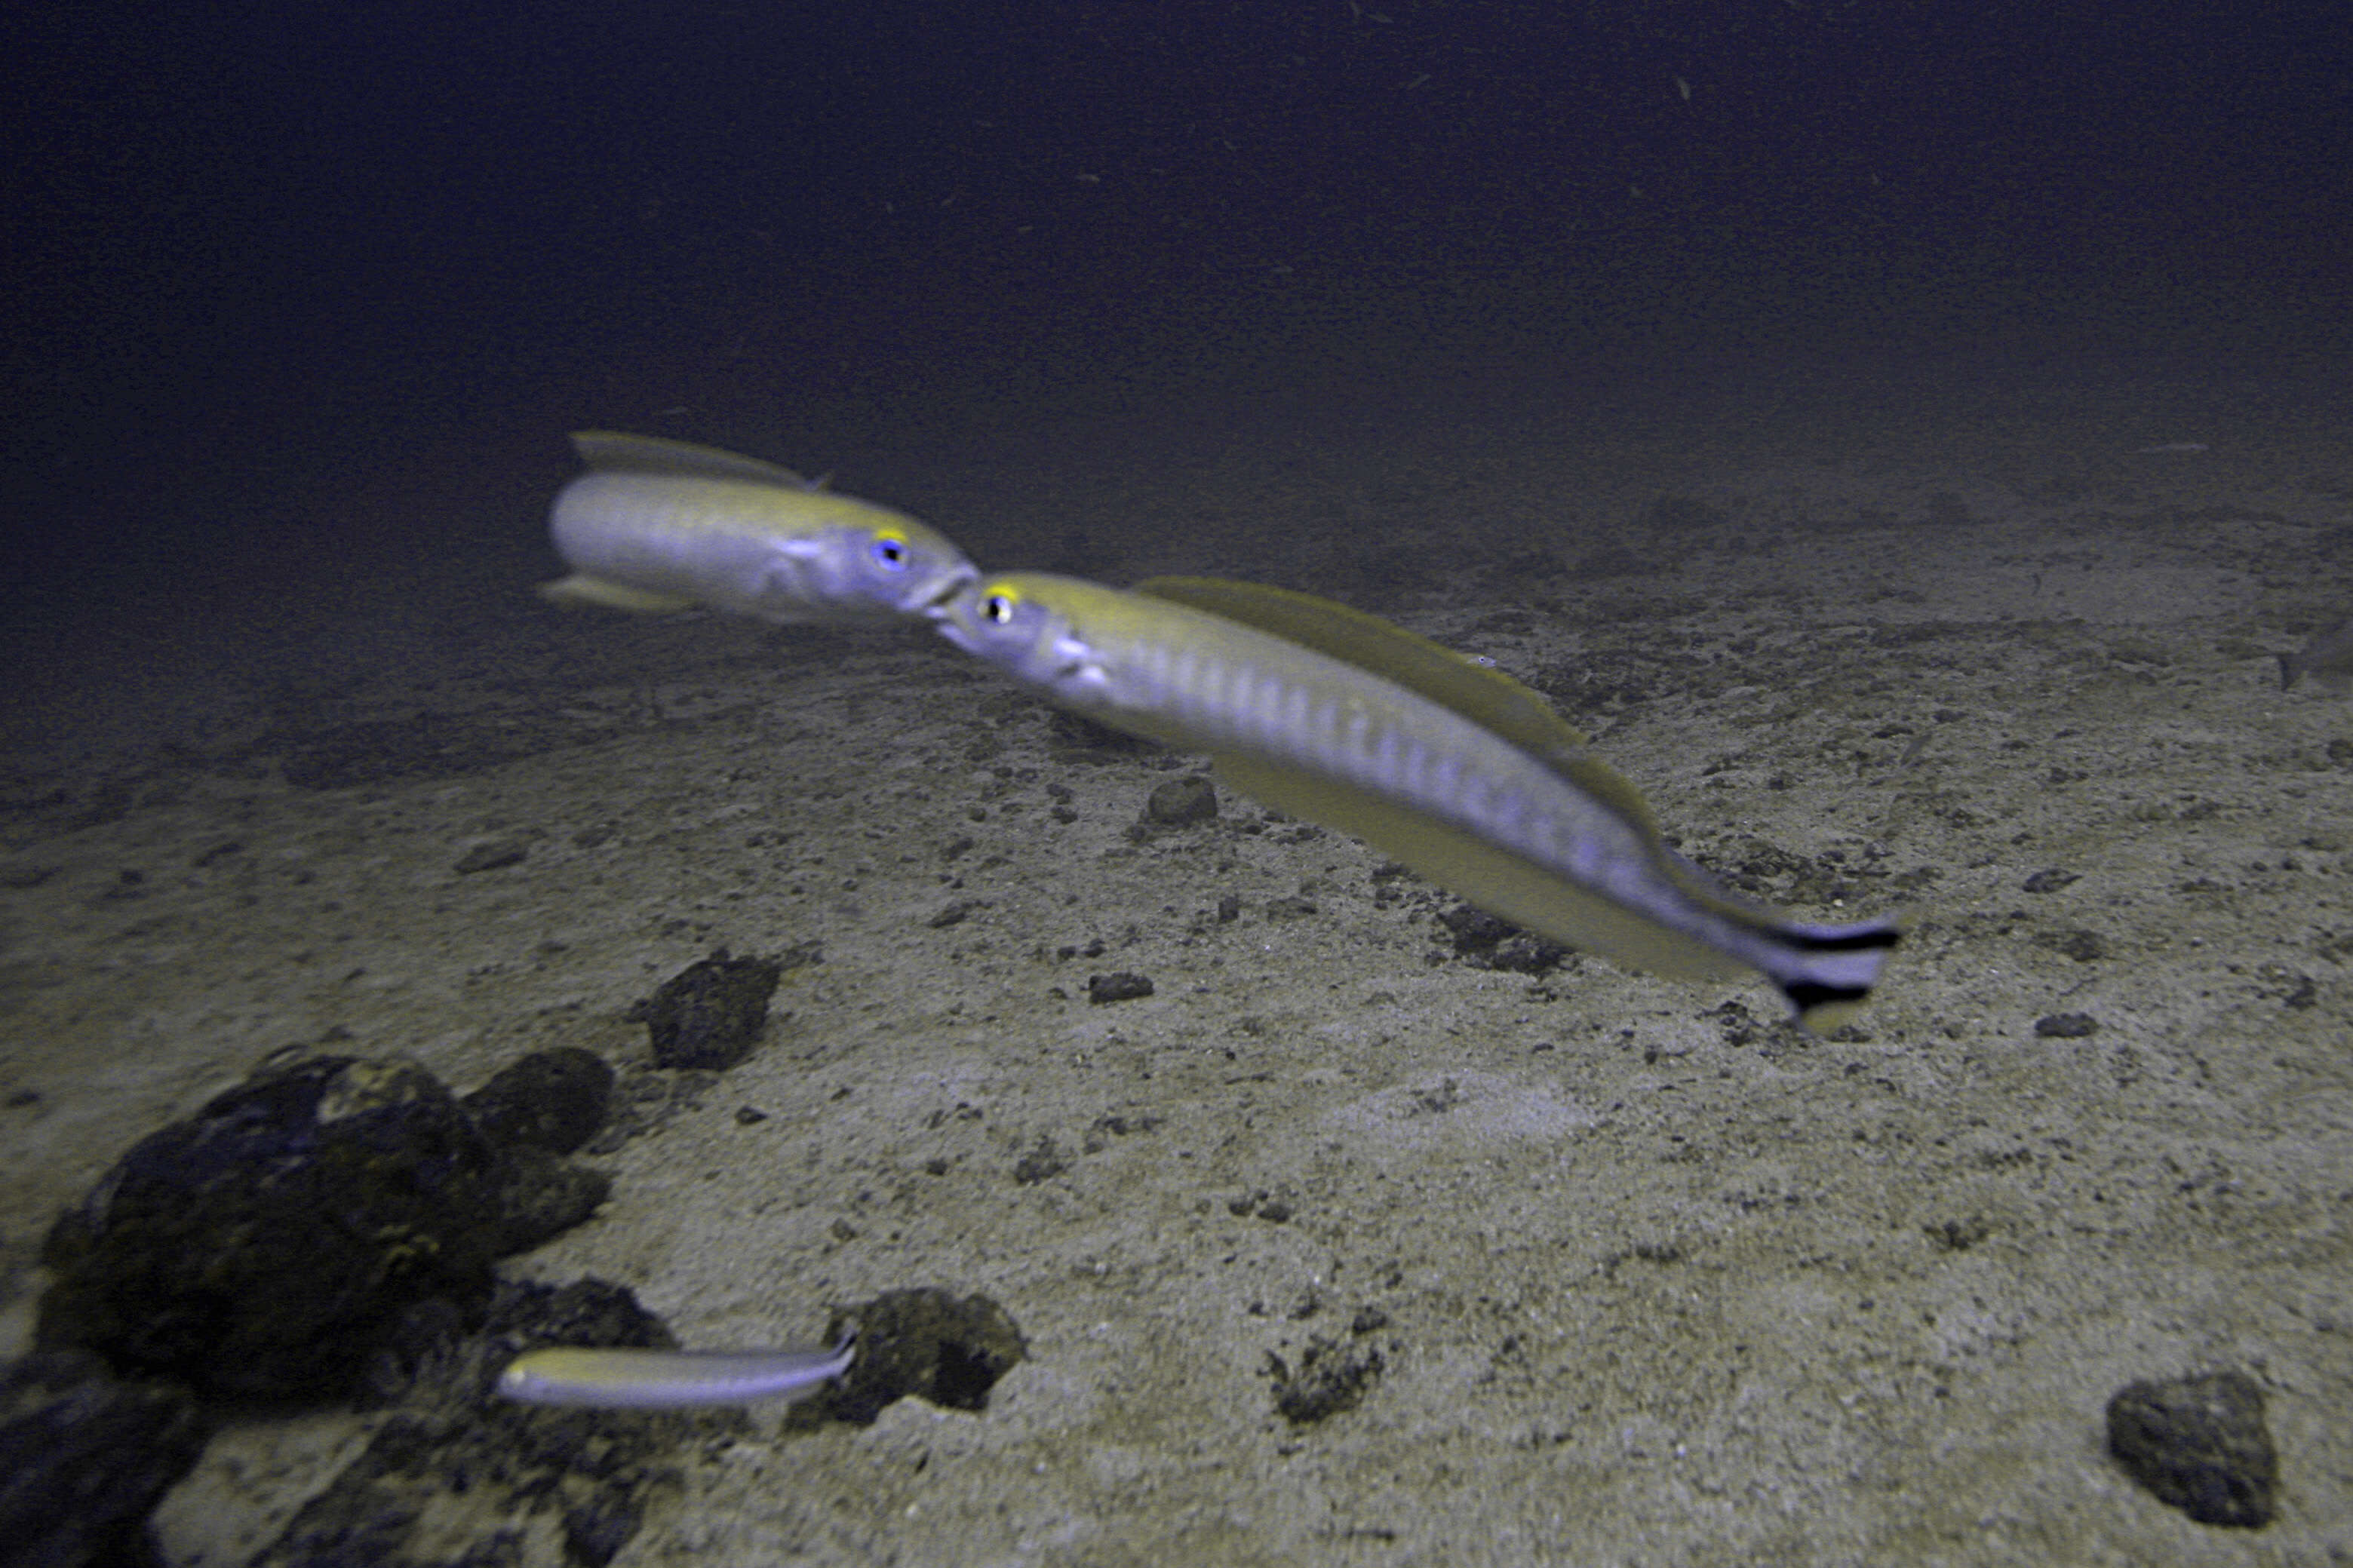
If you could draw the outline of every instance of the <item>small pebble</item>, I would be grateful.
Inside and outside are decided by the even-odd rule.
[[[453,870],[461,875],[470,875],[518,864],[527,858],[528,847],[519,841],[509,839],[477,845],[465,852],[454,864]]]
[[[1151,791],[1143,815],[1145,821],[1156,826],[1185,826],[1208,822],[1218,816],[1218,804],[1215,789],[1210,780],[1197,774],[1161,783]]]
[[[1150,979],[1139,973],[1122,972],[1107,974],[1090,975],[1088,982],[1088,998],[1091,1003],[1100,1005],[1149,996],[1154,994],[1154,985]]]

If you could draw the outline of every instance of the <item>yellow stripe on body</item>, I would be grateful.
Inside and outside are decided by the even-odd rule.
[[[554,1347],[526,1352],[507,1364],[495,1385],[500,1395],[521,1403],[576,1407],[628,1409],[688,1409],[780,1398],[806,1398],[848,1369],[855,1356],[855,1346],[848,1342],[832,1350],[786,1350],[736,1352],[639,1349]]]
[[[1019,574],[987,580],[952,604],[943,634],[1090,718],[1181,748],[1208,752],[1233,786],[1279,808],[1361,837],[1464,898],[1535,931],[1639,968],[1682,978],[1725,979],[1746,965],[1772,977],[1801,1011],[1858,1000],[1897,936],[1890,925],[1808,928],[1729,893],[1666,847],[1637,790],[1583,750],[1583,739],[1526,688],[1376,618],[1303,595],[1212,580],[1176,580],[1133,595],[1073,579]],[[1248,624],[1199,605],[1248,616]]]
[[[1605,795],[1569,779],[1491,730],[1359,667],[1206,613],[1142,596],[1088,626],[1088,637],[1107,660],[1132,672],[1112,703],[1124,722],[1149,717],[1168,743],[1208,752],[1233,786],[1273,807],[1366,839],[1430,879],[1525,927],[1654,973],[1689,979],[1730,979],[1743,965],[1722,950],[1720,922],[1743,916],[1699,902],[1668,871],[1645,808],[1622,779]]]

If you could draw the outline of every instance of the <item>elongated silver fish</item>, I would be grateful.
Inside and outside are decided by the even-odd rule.
[[[1823,1027],[1865,998],[1901,931],[1893,921],[1812,927],[1734,895],[1665,845],[1639,791],[1591,755],[1583,738],[1527,687],[1378,618],[1303,594],[1206,578],[1155,579],[1128,593],[1071,578],[1021,574],[987,577],[954,598],[937,626],[943,636],[1067,708],[1117,729],[1208,755],[1232,786],[1275,808],[1354,834],[1492,913],[1563,942],[1670,977],[1716,980],[1754,969],[1772,980],[1808,1026]]]
[[[655,1410],[696,1408],[778,1398],[804,1399],[846,1371],[854,1358],[855,1345],[848,1340],[832,1350],[792,1349],[739,1352],[635,1349],[547,1348],[521,1354],[501,1372],[495,1389],[501,1396],[522,1403],[577,1407]]]
[[[571,437],[588,471],[567,484],[555,499],[550,521],[554,544],[575,574],[541,588],[552,600],[641,611],[676,610],[702,605],[776,623],[876,620],[932,616],[944,600],[974,579],[976,570],[955,546],[931,527],[890,509],[818,488],[786,468],[717,449],[666,439],[604,432],[582,432]]]

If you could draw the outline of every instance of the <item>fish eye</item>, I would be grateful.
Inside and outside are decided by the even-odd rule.
[[[871,558],[887,571],[901,572],[907,570],[912,561],[912,549],[906,537],[894,533],[880,533],[875,536],[870,547]]]
[[[1010,623],[1015,613],[1016,602],[1013,595],[1004,593],[988,595],[981,604],[981,617],[994,626],[1004,626]]]

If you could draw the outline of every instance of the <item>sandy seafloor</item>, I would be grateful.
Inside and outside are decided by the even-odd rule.
[[[84,626],[15,681],[0,882],[0,1208],[12,1351],[27,1331],[41,1230],[129,1144],[291,1042],[416,1057],[462,1090],[525,1050],[565,1043],[644,1064],[629,1005],[694,959],[821,943],[823,963],[788,973],[762,1049],[690,1110],[607,1158],[616,1192],[597,1219],[507,1267],[533,1279],[623,1281],[694,1346],[810,1341],[835,1305],[931,1283],[996,1299],[1030,1347],[979,1415],[900,1404],[872,1427],[753,1434],[700,1452],[622,1563],[2338,1563],[2353,1549],[2353,708],[2325,689],[2281,690],[2272,655],[2352,610],[2353,433],[2341,382],[2295,365],[2052,362],[2002,376],[1916,365],[1852,387],[1829,371],[1681,411],[1672,385],[1621,404],[1433,391],[1123,395],[981,407],[894,452],[864,426],[843,488],[913,507],[996,565],[1252,575],[1363,604],[1535,683],[1644,790],[1683,849],[1813,920],[1909,910],[1913,932],[1858,1026],[1819,1039],[1786,1028],[1768,987],[1675,985],[1583,959],[1539,978],[1461,962],[1434,917],[1454,902],[1360,847],[1223,793],[1212,825],[1138,834],[1146,793],[1200,760],[1097,747],[928,636],[559,613],[531,598],[539,475],[511,482],[493,517],[431,462],[353,489],[404,522],[247,593],[156,599]],[[2136,1488],[2104,1454],[2103,1406],[2124,1383],[2227,1367],[2258,1380],[2281,1458],[2279,1520],[2260,1533],[2200,1527]],[[332,1414],[228,1430],[160,1517],[173,1563],[240,1563],[353,1447],[370,1418]],[[1356,1408],[1299,1426],[1276,1413],[1272,1373],[1319,1342],[1381,1363]],[[664,416],[649,391],[637,424],[827,468],[824,423]],[[516,535],[492,564],[412,544],[470,506],[470,536]],[[566,424],[628,424],[624,399],[533,424],[556,479]],[[1147,974],[1151,997],[1090,1005],[1091,973]],[[298,788],[289,762],[349,756],[356,783]],[[481,844],[526,851],[491,871],[456,869]],[[2089,1036],[2037,1036],[2059,1014],[2093,1019]]]

